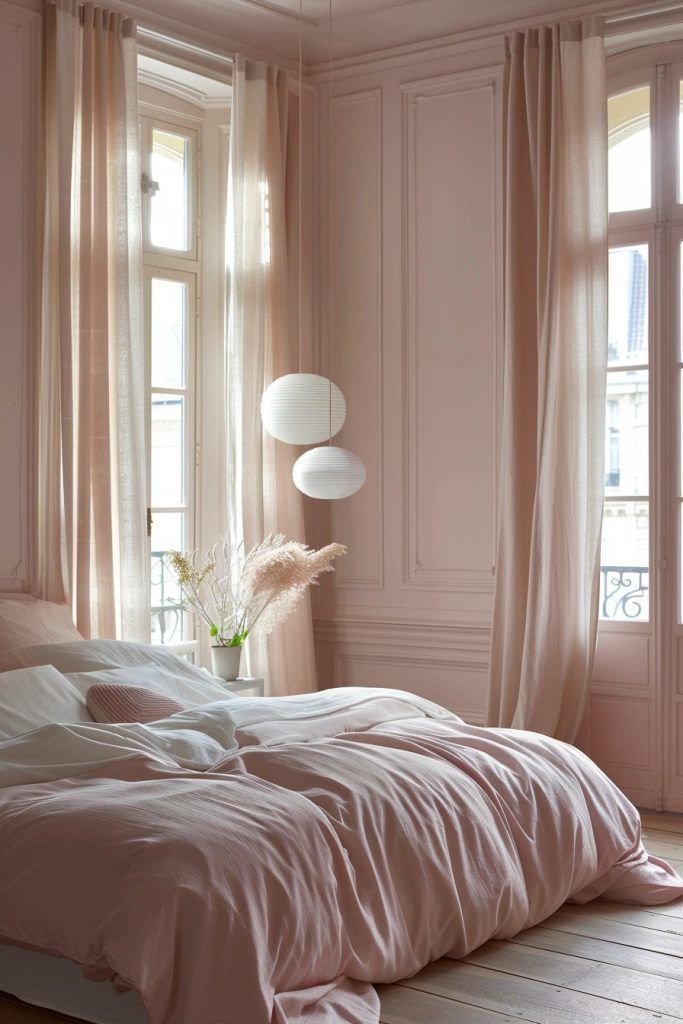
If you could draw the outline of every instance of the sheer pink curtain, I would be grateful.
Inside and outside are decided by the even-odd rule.
[[[37,586],[45,599],[71,602],[79,629],[85,636],[147,638],[149,630],[148,564],[145,513],[144,347],[142,331],[140,177],[137,95],[137,61],[133,22],[119,14],[72,0],[57,0],[46,6],[44,64],[44,153],[45,197],[42,280],[42,325],[38,369],[37,422],[38,533]]]
[[[292,187],[299,175],[298,132],[291,131],[291,120],[299,116],[299,99],[290,92],[287,72],[273,66],[237,55],[234,63],[227,235],[228,292],[227,373],[228,520],[233,543],[243,541],[247,549],[270,533],[283,532],[289,539],[304,540],[303,499],[292,483],[291,470],[299,449],[273,440],[261,427],[260,406],[262,393],[274,378],[298,368],[298,338],[293,329],[289,297],[298,294],[296,271],[299,240],[298,190]],[[316,682],[310,602],[307,597],[298,610],[266,639],[256,635],[247,641],[248,672],[265,676],[269,693],[282,694],[315,690]]]
[[[600,18],[514,33],[507,41],[505,68],[505,329],[504,400],[499,529],[488,712],[489,724],[536,730],[571,742],[575,738],[585,706],[593,662],[598,617],[599,555],[604,487],[605,384],[607,349],[607,108],[603,30]]]

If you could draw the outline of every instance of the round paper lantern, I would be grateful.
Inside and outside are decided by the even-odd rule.
[[[282,376],[272,382],[262,396],[261,417],[265,430],[275,438],[286,443],[301,445],[317,444],[333,436],[341,429],[346,417],[346,404],[343,394],[336,385],[332,384],[330,393],[330,381],[321,375],[305,373],[295,373]],[[330,426],[330,403],[331,407],[331,431]]]
[[[342,448],[334,446],[322,446],[307,451],[298,458],[293,467],[293,479],[297,488],[310,497],[318,499],[341,499],[352,495],[361,488],[366,478],[366,470],[362,461],[354,454]]]

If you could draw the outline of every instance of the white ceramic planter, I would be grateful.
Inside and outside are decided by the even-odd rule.
[[[242,647],[238,646],[230,646],[212,645],[211,650],[212,670],[214,675],[226,681],[231,681],[238,678]]]

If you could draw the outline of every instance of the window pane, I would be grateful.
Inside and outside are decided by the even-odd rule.
[[[152,246],[179,251],[190,250],[189,236],[189,140],[184,136],[154,128],[152,146],[152,176],[158,187],[150,202],[151,215],[150,232]]]
[[[605,484],[607,496],[628,495],[649,495],[649,448],[648,415],[649,377],[647,370],[632,370],[624,372],[609,372],[607,378],[606,437],[605,462]]]
[[[153,643],[173,643],[186,639],[187,613],[183,612],[180,597],[180,591],[174,574],[164,559],[164,554],[169,550],[184,550],[184,515],[180,513],[153,513],[151,548],[151,632]]]
[[[650,111],[650,86],[646,85],[610,97],[608,101],[608,142],[609,146],[608,183],[609,211],[615,212],[648,208],[651,203]]]
[[[161,507],[182,505],[184,501],[184,436],[185,400],[182,396],[156,393],[151,396],[152,403],[151,432],[152,486],[152,507]]]
[[[648,245],[641,244],[612,248],[609,253],[609,300],[608,361],[610,366],[624,366],[647,363],[648,359]]]
[[[187,308],[187,283],[160,278],[153,278],[151,284],[151,330],[152,336],[151,381],[153,387],[182,388],[186,386]]]
[[[158,557],[167,552],[173,550],[182,552],[185,548],[184,535],[184,523],[185,515],[181,512],[164,513],[154,512],[152,518],[152,532],[151,541],[152,555]]]
[[[625,621],[632,620],[646,621],[649,617],[649,506],[647,502],[618,502],[609,501],[605,503],[602,537],[600,601],[600,618]]]

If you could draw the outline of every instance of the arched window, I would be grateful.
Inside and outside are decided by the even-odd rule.
[[[605,504],[603,524],[599,638],[588,722],[588,748],[637,804],[683,811],[683,632],[681,609],[681,536],[683,495],[681,465],[683,362],[682,304],[683,288],[683,163],[680,147],[683,67],[683,43],[646,47],[610,58],[608,66],[609,242],[609,310],[605,469]]]

